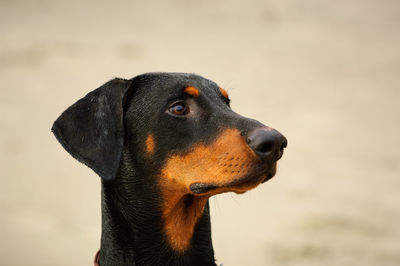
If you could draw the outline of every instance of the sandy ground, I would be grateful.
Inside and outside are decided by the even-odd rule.
[[[400,1],[372,0],[328,1],[313,0],[269,1],[183,1],[99,1],[1,0],[0,5],[0,182],[0,265],[91,265],[92,257],[99,247],[100,227],[100,181],[93,172],[70,157],[55,140],[50,131],[51,124],[64,109],[88,92],[115,76],[129,78],[147,71],[168,71],[195,72],[216,81],[230,92],[233,110],[277,128],[289,138],[289,146],[281,162],[277,177],[260,187],[243,195],[225,194],[211,199],[214,248],[218,262],[228,265],[258,265],[335,266],[342,265],[385,266],[400,266],[400,33]]]

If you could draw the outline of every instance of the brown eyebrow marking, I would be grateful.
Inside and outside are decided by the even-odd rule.
[[[229,100],[229,96],[226,90],[222,88],[219,88],[220,91],[224,98],[227,98],[225,99]]]
[[[184,89],[184,93],[188,94],[195,97],[198,97],[200,94],[198,89],[192,86],[188,86]]]

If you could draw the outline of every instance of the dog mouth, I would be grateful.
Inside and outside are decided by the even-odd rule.
[[[198,182],[190,184],[190,190],[193,194],[198,195],[209,193],[214,193],[216,194],[226,192],[230,192],[243,193],[257,186],[262,183],[264,183],[271,179],[276,173],[276,163],[271,169],[261,169],[256,172],[233,180],[226,183],[221,184],[209,183],[204,183]]]

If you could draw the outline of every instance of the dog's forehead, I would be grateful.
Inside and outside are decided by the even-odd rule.
[[[147,93],[166,94],[174,94],[183,91],[184,88],[188,86],[195,87],[202,93],[210,95],[215,96],[220,93],[219,90],[219,86],[214,82],[210,80],[196,74],[186,73],[169,73],[158,72],[154,73],[148,73],[138,76],[133,79],[135,84],[136,82],[140,88],[137,89],[143,89],[147,91]]]

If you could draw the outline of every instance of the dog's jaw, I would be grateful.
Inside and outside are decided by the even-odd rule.
[[[191,240],[197,221],[201,216],[208,198],[214,195],[228,192],[243,193],[256,187],[273,176],[276,170],[276,162],[270,164],[262,160],[250,149],[240,131],[236,129],[225,129],[214,140],[206,145],[202,143],[195,144],[187,153],[180,155],[172,155],[166,161],[159,178],[159,185],[162,195],[162,207],[164,232],[171,247],[178,252],[184,252],[190,248]]]

